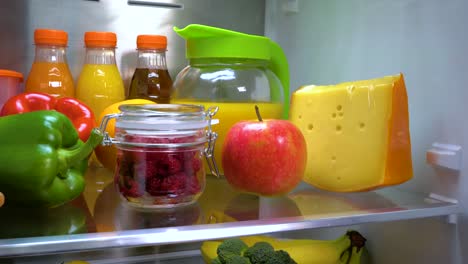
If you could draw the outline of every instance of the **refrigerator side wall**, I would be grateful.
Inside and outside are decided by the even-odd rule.
[[[405,75],[409,101],[414,179],[396,188],[428,194],[432,192],[459,200],[464,206],[468,201],[466,164],[461,173],[428,166],[425,160],[426,151],[433,142],[456,144],[468,149],[466,112],[468,73],[468,33],[466,29],[468,2],[460,0],[445,2],[434,0],[423,1],[409,0],[387,0],[379,1],[363,0],[341,1],[336,0],[296,1],[267,0],[266,35],[272,37],[286,50],[291,72],[291,91],[305,84],[331,84],[346,81],[373,78],[401,73]],[[369,246],[373,263],[465,263],[468,259],[468,247],[465,234],[467,227],[465,213],[459,217],[458,225],[446,224],[443,219],[432,219],[369,225],[360,228],[369,236]],[[298,3],[297,12],[285,9],[287,3],[293,4]],[[466,154],[462,164],[466,163]]]

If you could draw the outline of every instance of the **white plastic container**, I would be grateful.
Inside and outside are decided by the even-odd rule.
[[[1,69],[0,70],[0,109],[2,108],[4,104],[9,98],[18,94],[21,93],[21,84],[23,81],[23,76],[21,73],[9,70]]]

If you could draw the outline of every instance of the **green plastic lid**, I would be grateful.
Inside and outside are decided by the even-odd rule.
[[[174,27],[174,31],[186,40],[186,57],[190,59],[193,58],[244,58],[270,60],[271,56],[270,46],[271,44],[271,40],[263,36],[251,35],[234,31],[219,28],[196,24],[192,24],[182,29]]]
[[[269,68],[280,80],[284,90],[284,100],[285,118],[289,109],[289,69],[287,59],[281,47],[275,42],[264,36],[252,35],[234,31],[203,25],[195,24],[191,24],[182,29],[175,27],[173,28],[176,33],[186,40],[186,58],[190,59],[203,58],[236,58],[257,59],[266,60],[270,62]]]

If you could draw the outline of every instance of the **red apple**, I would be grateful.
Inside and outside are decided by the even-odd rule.
[[[304,137],[300,130],[293,124],[286,120],[268,119],[262,120],[256,106],[258,121],[242,121],[235,124],[228,132],[225,139],[222,150],[222,165],[224,170],[224,174],[229,184],[240,191],[267,196],[281,195],[287,193],[297,186],[301,181],[305,170],[307,157],[306,144]]]

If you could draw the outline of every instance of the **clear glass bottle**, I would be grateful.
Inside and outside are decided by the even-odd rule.
[[[172,86],[172,81],[167,68],[165,52],[167,47],[167,39],[165,36],[157,35],[140,35],[137,37],[138,59],[138,63],[132,78],[128,98],[131,99],[139,98],[148,99],[160,103],[169,103]]]
[[[123,105],[119,107],[121,113],[106,116],[100,126],[100,131],[105,131],[109,119],[115,118],[115,137],[111,138],[106,134],[103,142],[108,145],[115,144],[117,149],[117,162],[114,181],[117,190],[122,198],[131,206],[141,208],[170,208],[194,203],[203,192],[205,185],[205,170],[203,164],[203,156],[208,159],[215,175],[217,168],[212,154],[217,134],[212,132],[211,127],[217,120],[211,120],[218,108],[211,108],[205,111],[204,107],[197,105],[150,104],[146,105]]]
[[[90,107],[93,111],[97,122],[102,111],[109,105],[125,100],[125,93],[123,81],[116,64],[115,53],[117,38],[116,34],[112,32],[86,32],[85,35],[86,54],[85,63],[78,79],[76,91],[76,97]]]
[[[25,85],[25,92],[37,92],[46,93],[58,97],[75,97],[75,90],[73,78],[68,66],[66,56],[66,47],[68,39],[68,35],[65,31],[49,29],[36,29],[34,33],[34,41],[36,46],[35,53],[35,57]]]

